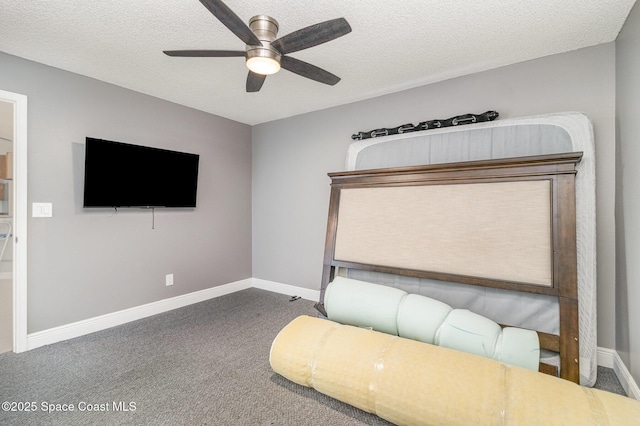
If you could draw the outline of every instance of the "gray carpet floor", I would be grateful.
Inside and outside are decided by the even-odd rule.
[[[232,294],[21,354],[8,353],[0,354],[0,402],[12,401],[21,412],[0,410],[0,425],[319,425],[389,425],[384,420],[282,378],[271,370],[268,360],[270,346],[277,333],[291,320],[300,315],[316,315],[312,302],[304,300],[289,301],[287,296],[256,289],[250,289]],[[624,394],[612,370],[599,368],[597,387]]]

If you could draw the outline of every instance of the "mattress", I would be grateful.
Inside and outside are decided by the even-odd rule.
[[[595,170],[595,151],[592,125],[588,117],[582,113],[569,112],[504,120],[375,138],[353,142],[347,151],[346,170],[356,170],[527,156],[579,151],[584,153],[576,176],[576,207],[579,309],[580,355],[580,385],[594,386],[597,371],[596,274]],[[558,302],[555,297],[431,280],[354,270],[341,270],[338,274],[351,278],[394,286],[408,292],[420,294],[440,300],[454,307],[472,310],[497,322],[555,334],[559,332]],[[552,353],[544,353],[543,362],[559,366],[558,357]]]

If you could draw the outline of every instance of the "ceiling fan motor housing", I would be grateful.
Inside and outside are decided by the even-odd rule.
[[[271,47],[271,43],[276,39],[279,27],[278,22],[273,18],[266,15],[258,15],[251,18],[249,22],[249,25],[252,31],[262,43],[262,46],[246,45],[246,58],[248,62],[252,58],[268,58],[280,63],[281,55],[278,51]]]

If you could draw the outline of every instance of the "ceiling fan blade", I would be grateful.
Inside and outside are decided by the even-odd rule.
[[[253,45],[262,46],[262,44],[255,34],[251,30],[229,7],[220,0],[199,0],[214,16],[230,30],[246,44]]]
[[[328,85],[336,85],[340,80],[340,78],[329,72],[306,62],[287,56],[281,56],[281,67],[302,76]]]
[[[332,40],[347,34],[352,30],[347,21],[343,18],[338,18],[310,26],[299,30],[284,36],[274,41],[271,45],[283,54],[287,54],[315,46]]]
[[[266,78],[266,75],[257,74],[249,71],[247,78],[246,85],[246,92],[258,92],[261,88]]]
[[[169,56],[176,57],[244,57],[247,53],[244,51],[220,50],[166,50],[162,52]]]

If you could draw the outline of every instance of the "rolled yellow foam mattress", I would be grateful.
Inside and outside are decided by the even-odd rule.
[[[320,392],[400,425],[638,425],[640,421],[640,402],[624,397],[595,389],[585,388],[571,382],[479,356],[365,329],[302,315],[289,323],[276,337],[271,347],[270,362],[275,372],[296,383],[316,389]]]

